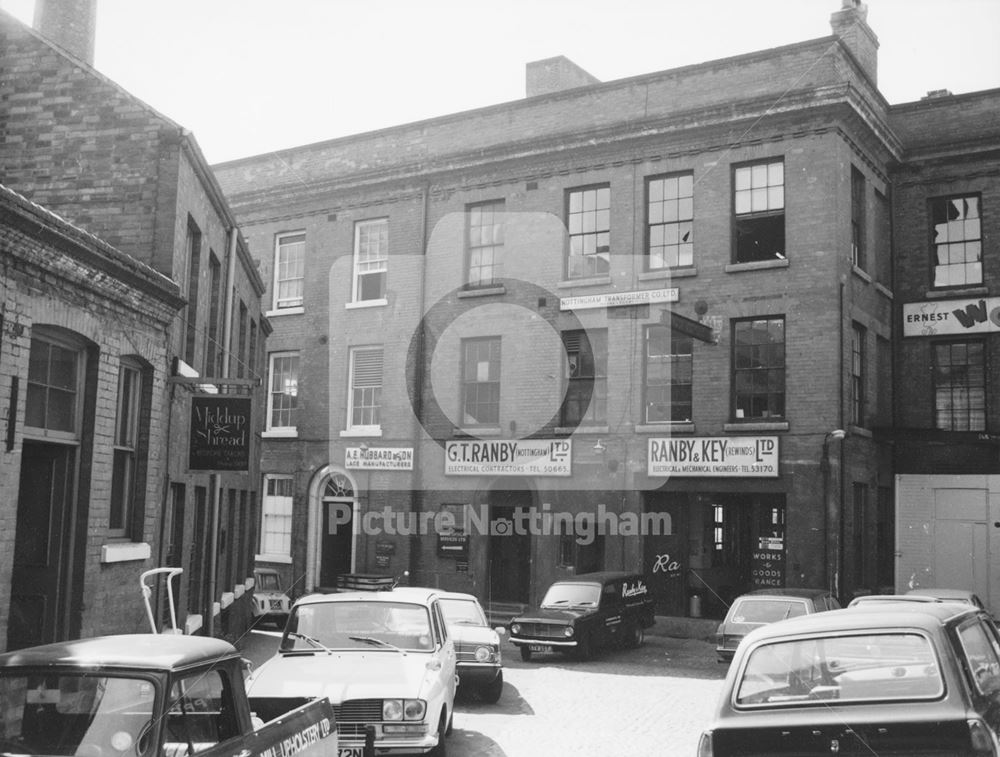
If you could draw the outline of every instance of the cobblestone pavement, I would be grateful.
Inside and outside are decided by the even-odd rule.
[[[448,757],[583,757],[613,755],[636,757],[694,757],[699,735],[708,722],[726,670],[716,662],[712,645],[703,641],[649,635],[640,649],[607,651],[590,661],[574,661],[559,656],[539,657],[525,664],[513,644],[503,642],[505,687],[499,703],[492,705],[461,696],[456,703],[453,734],[448,739]],[[278,641],[253,633],[244,646],[244,652],[258,663],[267,657]]]

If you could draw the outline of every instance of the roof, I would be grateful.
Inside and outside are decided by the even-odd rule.
[[[586,573],[559,579],[552,583],[604,583],[608,581],[630,578],[643,578],[642,574],[633,572],[613,571],[601,571],[599,572]]]
[[[392,590],[374,591],[358,591],[338,592],[326,594],[311,594],[301,598],[295,602],[296,606],[311,604],[320,604],[336,602],[353,601],[380,602],[407,602],[427,604],[441,593],[432,588],[416,587],[398,587]]]
[[[0,668],[18,666],[97,665],[126,669],[138,668],[168,671],[240,654],[234,646],[220,639],[170,634],[132,634],[107,636],[49,644],[10,652],[0,655]]]
[[[823,589],[799,588],[767,588],[754,590],[740,597],[765,595],[772,596],[783,596],[805,598],[813,598],[829,594],[829,590]]]
[[[477,597],[471,594],[459,592],[441,592],[437,595],[442,599],[468,601],[479,601]]]
[[[845,631],[858,631],[878,629],[915,628],[929,631],[939,628],[949,619],[965,614],[975,614],[979,610],[967,604],[946,602],[910,603],[873,603],[846,609],[841,609],[799,616],[763,626],[752,631],[746,638],[748,642],[768,638]]]

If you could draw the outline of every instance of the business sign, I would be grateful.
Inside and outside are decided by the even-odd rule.
[[[1000,331],[1000,297],[988,297],[956,300],[910,303],[903,303],[903,337],[988,333]]]
[[[215,471],[248,471],[251,421],[251,401],[250,397],[192,396],[188,466],[190,470]]]
[[[691,477],[741,477],[772,478],[778,476],[778,458],[779,450],[778,437],[764,437],[742,436],[738,437],[683,437],[649,438],[647,452],[647,474],[652,477],[682,476]]]
[[[785,586],[785,554],[783,537],[774,536],[768,537],[760,536],[758,540],[757,549],[752,551],[751,558],[751,583],[753,588],[780,588]]]
[[[678,301],[679,291],[676,287],[656,290],[641,290],[625,292],[619,292],[560,298],[560,311],[617,307],[635,305],[665,303]]]
[[[445,475],[550,476],[570,476],[572,472],[572,440],[548,440],[521,439],[517,440],[458,440],[445,442]]]
[[[358,447],[348,447],[345,451],[345,467],[354,470],[413,470],[414,452],[413,448],[379,447],[366,448]]]

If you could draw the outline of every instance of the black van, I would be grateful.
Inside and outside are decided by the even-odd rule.
[[[590,658],[597,650],[611,646],[637,647],[643,643],[645,629],[654,624],[654,604],[647,579],[642,574],[619,572],[594,572],[557,581],[548,588],[539,608],[513,619],[509,624],[510,641],[519,648],[523,660],[528,661],[535,655],[559,652],[573,655],[580,659]]]

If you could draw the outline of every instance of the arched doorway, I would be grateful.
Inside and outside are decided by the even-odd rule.
[[[311,557],[307,572],[307,583],[310,587],[329,589],[336,587],[338,577],[356,571],[358,535],[358,499],[355,481],[347,472],[331,466],[325,466],[314,476],[310,486],[310,519],[308,553]]]
[[[517,513],[530,511],[534,501],[533,492],[526,488],[490,489],[487,498],[489,513],[488,559],[489,597],[491,602],[526,603],[530,601],[531,576],[531,535],[524,529],[516,529],[516,523],[527,524],[529,519],[523,517],[519,518]]]

